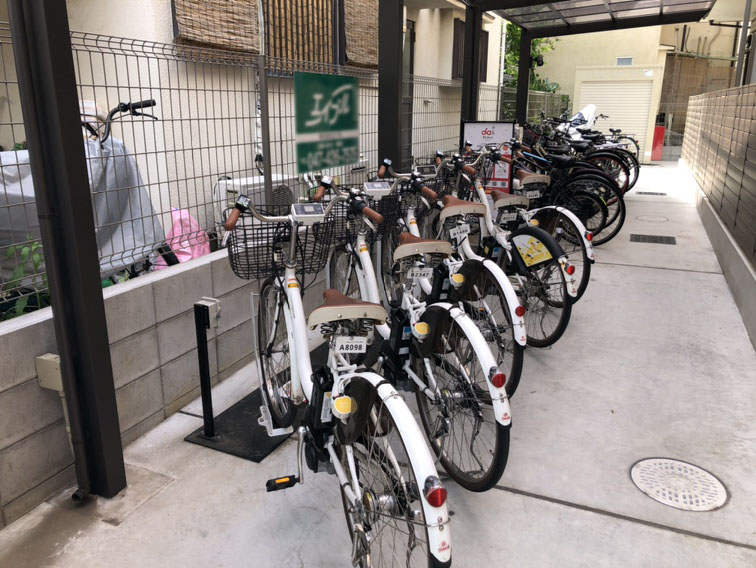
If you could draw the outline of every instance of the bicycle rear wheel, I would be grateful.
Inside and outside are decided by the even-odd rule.
[[[284,428],[290,426],[294,421],[296,414],[296,407],[291,398],[291,364],[284,306],[286,301],[285,294],[271,277],[264,281],[260,295],[257,335],[258,343],[258,354],[260,358],[261,380],[261,389],[269,404],[272,421],[277,427]]]
[[[567,187],[569,192],[589,192],[600,198],[607,208],[607,220],[599,234],[594,236],[593,245],[597,246],[608,242],[618,234],[624,224],[626,216],[626,208],[622,193],[615,184],[608,182],[600,177],[589,174],[583,174],[568,182]]]
[[[478,274],[465,274],[465,278],[471,280],[464,289],[465,293],[460,302],[466,314],[476,323],[496,360],[498,370],[506,375],[506,392],[511,398],[519,383],[522,371],[524,347],[517,343],[511,319],[510,307],[505,293],[497,279],[484,264]]]
[[[574,213],[587,229],[595,235],[599,233],[605,225],[608,217],[608,208],[601,198],[590,192],[579,191],[572,194],[562,195],[556,200],[555,205],[561,206],[565,207]]]
[[[361,499],[354,503],[350,502],[344,487],[341,487],[342,502],[353,547],[353,564],[362,568],[397,567],[427,568],[436,565],[429,546],[428,523],[436,523],[437,519],[425,519],[420,496],[425,480],[418,480],[414,472],[429,468],[435,471],[432,463],[418,469],[418,460],[424,459],[420,452],[415,451],[398,426],[396,418],[380,398],[375,388],[369,381],[359,377],[350,381],[344,391],[367,410],[367,416],[350,417],[342,430],[352,440],[343,440],[339,448],[342,465],[348,476],[351,472],[357,478]],[[354,457],[354,468],[349,464],[348,454],[350,450]],[[432,460],[425,450],[426,459]]]
[[[527,334],[527,344],[536,347],[546,347],[552,345],[562,336],[568,325],[572,308],[572,300],[568,295],[565,277],[558,260],[565,253],[551,235],[544,230],[531,226],[524,226],[510,233],[510,239],[513,244],[511,255],[519,254],[522,262],[513,262],[511,267],[505,267],[505,272],[514,275],[520,283],[518,294],[527,309],[525,317]],[[535,263],[527,259],[523,252],[529,248],[538,251],[545,259]],[[543,254],[544,247],[548,254]],[[501,255],[506,259],[508,255]]]
[[[488,369],[482,369],[470,339],[459,324],[446,313],[447,317],[431,322],[431,329],[436,328],[432,349],[425,357],[421,356],[417,344],[414,348],[413,367],[418,376],[425,377],[426,383],[436,385],[436,399],[431,401],[421,389],[415,390],[419,412],[432,449],[451,478],[466,489],[477,492],[488,490],[498,482],[506,466],[510,441],[510,428],[501,425],[496,420],[488,386]]]
[[[326,275],[326,289],[332,288],[349,297],[357,299],[361,299],[359,284],[355,270],[355,254],[344,244],[340,244],[331,251],[328,263],[328,269]]]
[[[574,277],[577,284],[577,296],[571,301],[577,302],[582,296],[587,288],[590,278],[591,264],[581,230],[569,217],[558,210],[552,209],[543,209],[536,214],[534,218],[539,221],[539,227],[549,232],[566,254],[571,265],[575,267]]]

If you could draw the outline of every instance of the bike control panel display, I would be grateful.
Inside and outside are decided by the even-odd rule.
[[[292,205],[292,214],[296,221],[304,225],[310,225],[324,220],[325,211],[322,203],[298,203]]]
[[[415,168],[416,172],[420,175],[424,177],[435,177],[437,172],[436,171],[436,166],[430,164],[426,165],[420,165]]]
[[[364,189],[367,195],[376,199],[379,199],[390,193],[391,189],[391,184],[386,181],[377,181],[373,182],[364,182]]]

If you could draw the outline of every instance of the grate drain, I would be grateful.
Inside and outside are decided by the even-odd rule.
[[[630,242],[673,245],[676,245],[676,238],[672,236],[653,235],[635,234],[630,234]]]
[[[647,215],[636,216],[637,220],[654,223],[661,223],[669,221],[669,219],[665,217],[661,216]]]
[[[668,193],[660,192],[648,192],[640,191],[635,193],[638,195],[642,195],[661,196],[666,196],[667,194]]]
[[[644,493],[653,499],[668,506],[689,511],[710,511],[720,508],[726,503],[728,496],[726,488],[718,479],[705,470],[689,463],[677,460],[665,458],[648,458],[636,462],[632,467],[630,472],[633,483]]]

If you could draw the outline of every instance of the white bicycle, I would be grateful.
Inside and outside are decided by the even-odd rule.
[[[382,280],[390,298],[391,315],[389,324],[375,327],[383,341],[367,363],[375,366],[398,387],[415,392],[419,414],[432,448],[449,475],[464,488],[474,491],[485,491],[497,483],[505,469],[509,452],[511,416],[505,385],[508,377],[500,369],[485,339],[473,320],[459,306],[448,301],[431,302],[420,299],[423,289],[431,289],[434,285],[458,288],[465,280],[460,274],[433,277],[435,271],[453,251],[448,241],[420,239],[408,232],[400,232],[398,246],[390,251],[391,265],[386,267],[387,277]],[[381,251],[384,239],[396,237],[398,213],[403,207],[392,187],[386,182],[366,183],[366,191],[354,187],[346,194],[349,205],[346,215],[351,215],[347,241],[335,248],[329,263],[328,284],[342,292],[372,302],[380,301],[379,282],[374,269],[369,244],[373,240],[376,251]],[[387,217],[379,232],[363,218],[354,214],[355,208],[363,207],[368,196],[378,200],[377,209]]]
[[[412,413],[392,385],[382,377],[361,367],[354,361],[369,346],[374,323],[385,324],[387,314],[381,305],[352,299],[330,289],[324,293],[325,302],[305,319],[301,293],[305,275],[321,271],[333,237],[333,222],[325,220],[338,198],[325,209],[322,204],[296,204],[261,213],[242,195],[226,223],[230,261],[236,274],[244,278],[265,278],[260,290],[257,342],[263,401],[261,422],[272,436],[288,433],[299,415],[298,474],[271,479],[267,485],[269,491],[285,489],[303,481],[302,456],[312,472],[324,468],[337,474],[352,545],[351,560],[354,567],[442,567],[451,566],[451,539],[445,489],[440,481],[430,451]],[[327,365],[313,370],[309,352],[307,327],[318,329],[328,344]],[[380,221],[373,211],[362,211]]]

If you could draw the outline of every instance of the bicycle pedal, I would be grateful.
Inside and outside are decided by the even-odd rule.
[[[266,482],[266,488],[267,492],[279,491],[287,488],[292,487],[298,483],[299,479],[294,475],[287,476],[276,478],[271,479]]]

